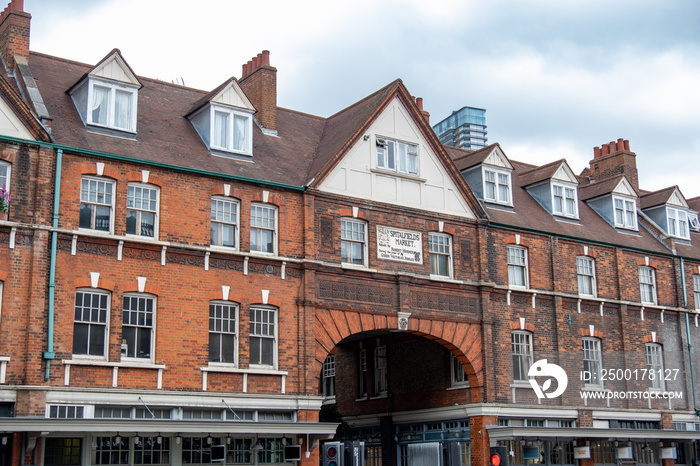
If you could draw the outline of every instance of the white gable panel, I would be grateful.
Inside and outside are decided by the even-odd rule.
[[[235,107],[244,108],[254,111],[255,109],[238,85],[232,81],[230,85],[227,86],[212,99],[212,101],[223,104]]]
[[[136,77],[129,69],[125,62],[115,53],[92,71],[90,75],[133,84],[138,86],[139,83]]]
[[[494,147],[492,151],[484,161],[484,163],[495,166],[505,168],[512,170],[513,168],[512,166],[503,153],[498,147]]]
[[[613,191],[614,193],[629,196],[635,197],[637,196],[634,190],[629,183],[626,178],[622,178],[621,180]]]
[[[421,134],[419,129],[399,100],[395,98],[364,135],[346,155],[331,172],[319,187],[321,191],[430,211],[469,218],[476,218],[457,186],[452,180],[447,171]],[[418,145],[419,158],[419,176],[405,175],[376,168],[376,136]]]
[[[571,170],[569,168],[566,163],[562,163],[559,168],[555,173],[552,178],[558,180],[571,183],[578,184],[578,181]]]
[[[668,201],[668,204],[679,206],[686,208],[688,208],[688,205],[681,193],[680,193],[678,189],[676,189],[670,197]]]
[[[7,136],[29,140],[33,140],[35,139],[22,123],[21,121],[3,99],[0,99],[0,135]]]

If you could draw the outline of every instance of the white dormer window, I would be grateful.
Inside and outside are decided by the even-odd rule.
[[[696,232],[700,231],[700,221],[698,221],[698,215],[694,213],[689,213],[688,215],[688,219],[689,225],[691,230]]]
[[[512,205],[511,196],[511,182],[510,173],[506,171],[497,170],[489,168],[483,168],[484,190],[484,200],[488,202],[493,202],[501,204]]]
[[[419,175],[419,167],[418,146],[416,145],[390,139],[377,137],[376,139],[377,155],[377,168],[389,170],[411,175]]]
[[[636,204],[634,200],[627,199],[616,196],[613,196],[614,212],[614,218],[615,226],[621,228],[637,230],[636,211]]]
[[[229,152],[233,152],[247,154],[252,154],[252,117],[250,113],[239,111],[221,106],[211,105],[211,148]]]
[[[684,239],[690,239],[688,215],[686,211],[671,207],[666,207],[667,215],[667,231],[669,235]]]
[[[556,215],[578,218],[576,188],[554,183],[552,185],[553,207],[553,213]]]
[[[136,132],[136,121],[137,91],[135,87],[92,79],[89,81],[87,123],[93,125],[131,132]]]

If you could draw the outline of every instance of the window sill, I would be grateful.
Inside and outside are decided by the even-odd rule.
[[[99,230],[86,228],[79,228],[78,232],[83,233],[88,233],[98,235],[113,235],[113,233],[110,229],[110,231]]]
[[[213,250],[211,251],[231,252],[238,252],[238,248],[236,247],[223,246],[215,245],[210,245],[208,249]]]
[[[510,383],[510,388],[525,388],[532,389],[532,387],[530,383],[526,381],[514,381]]]
[[[87,123],[86,126],[88,132],[92,133],[123,138],[125,139],[136,140],[137,134],[135,130],[133,131],[118,128],[99,125],[92,123]]]
[[[585,384],[582,390],[586,391],[597,392],[609,392],[612,390],[606,389],[601,385],[597,385]]]
[[[138,239],[144,241],[151,242],[159,242],[159,240],[155,237],[158,235],[151,237],[141,235],[125,233],[125,238],[130,239]]]
[[[367,270],[365,271],[371,270],[365,265],[359,265],[347,263],[341,263],[341,267],[343,268],[357,270]]]
[[[287,376],[289,371],[282,371],[272,368],[268,369],[262,368],[251,368],[245,369],[236,367],[232,365],[229,366],[225,365],[211,364],[204,367],[199,367],[202,372],[235,373],[261,375],[268,375]]]
[[[431,274],[430,277],[431,280],[438,281],[454,283],[463,283],[460,281],[458,281],[454,279],[454,278],[450,276],[434,275]]]
[[[464,384],[455,384],[447,388],[447,390],[457,390],[466,389],[470,388],[468,383]]]
[[[167,368],[164,364],[156,364],[150,361],[141,362],[135,361],[109,361],[102,359],[90,359],[86,358],[84,359],[79,357],[67,360],[61,360],[64,365],[98,366],[107,367],[141,368],[158,370]]]
[[[389,396],[385,393],[386,394],[381,394],[376,396],[370,397],[369,400],[387,399],[388,397]]]
[[[406,179],[423,183],[427,181],[427,179],[419,177],[418,175],[408,174],[395,171],[387,169],[377,168],[371,168],[370,172],[383,175],[388,175]]]
[[[367,401],[370,399],[368,396],[363,396],[365,397],[358,398],[355,400],[356,402]]]
[[[252,255],[264,257],[276,257],[277,255],[277,253],[276,252],[272,252],[254,251],[252,250],[248,252]]]

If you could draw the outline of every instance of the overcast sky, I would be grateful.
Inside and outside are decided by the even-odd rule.
[[[231,76],[240,78],[242,64],[264,49],[271,51],[271,64],[278,69],[278,106],[327,117],[400,77],[413,95],[422,98],[434,124],[462,106],[485,107],[489,143],[499,142],[509,159],[540,164],[565,157],[576,174],[581,172],[593,155],[593,147],[621,138],[630,140],[631,150],[636,153],[641,188],[653,190],[678,184],[686,198],[700,196],[700,0],[480,0],[362,0],[346,1],[274,0],[253,2],[226,0],[25,0],[25,10],[33,15],[30,49],[94,65],[114,48],[118,48],[137,75],[171,81],[182,79],[185,85],[209,91]]]

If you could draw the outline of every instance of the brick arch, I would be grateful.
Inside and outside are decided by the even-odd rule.
[[[408,320],[408,328],[406,332],[432,340],[450,350],[458,359],[466,371],[472,393],[472,399],[481,400],[484,382],[483,358],[482,360],[483,344],[480,324],[439,320],[411,316]],[[398,330],[398,315],[382,315],[351,311],[340,311],[317,308],[315,337],[316,343],[315,358],[319,373],[323,363],[335,346],[345,338],[357,333],[376,330]]]

